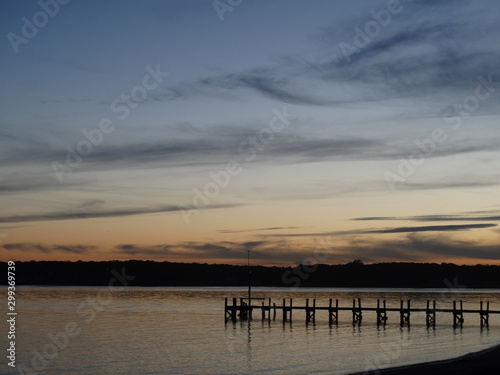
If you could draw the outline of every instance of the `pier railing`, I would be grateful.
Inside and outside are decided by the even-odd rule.
[[[399,312],[400,318],[399,326],[410,326],[410,317],[413,312],[426,312],[426,324],[428,328],[436,326],[436,312],[453,314],[453,328],[462,327],[464,322],[464,314],[479,314],[481,328],[489,326],[489,314],[500,314],[500,311],[490,310],[490,302],[480,302],[478,310],[468,309],[463,309],[463,301],[453,301],[452,308],[436,308],[436,301],[427,300],[426,308],[413,308],[409,299],[405,303],[401,299],[399,307],[387,307],[385,300],[377,300],[377,307],[363,307],[360,298],[354,299],[351,307],[340,307],[338,299],[334,301],[330,297],[328,306],[316,306],[316,298],[311,301],[307,298],[304,306],[294,306],[291,297],[287,303],[287,299],[283,298],[282,304],[277,304],[268,299],[266,304],[265,299],[232,298],[232,304],[227,302],[229,298],[225,298],[225,322],[241,320],[252,320],[254,311],[260,312],[262,320],[272,321],[276,319],[277,311],[281,312],[283,322],[292,321],[293,311],[304,311],[306,324],[315,323],[317,311],[326,311],[330,325],[338,325],[340,311],[351,311],[353,325],[360,325],[362,321],[364,312],[375,312],[377,325],[385,325],[388,320],[387,312]],[[262,300],[261,305],[251,304],[255,300]]]

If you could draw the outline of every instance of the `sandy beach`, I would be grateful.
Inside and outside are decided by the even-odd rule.
[[[433,375],[452,374],[459,375],[500,374],[500,345],[478,352],[472,353],[456,358],[447,360],[418,364],[378,370],[369,371],[369,374],[396,375]]]

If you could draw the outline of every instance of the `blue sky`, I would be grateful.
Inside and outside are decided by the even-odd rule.
[[[0,63],[2,89],[0,104],[0,186],[2,259],[146,259],[223,262],[239,262],[250,247],[261,264],[299,263],[315,252],[315,242],[330,236],[332,250],[325,262],[335,263],[360,258],[366,261],[439,261],[498,263],[499,172],[498,102],[500,89],[498,3],[494,1],[220,1],[73,1],[56,1],[6,1],[2,3]],[[32,37],[25,23],[42,22]],[[230,177],[215,186],[214,175]],[[44,7],[55,14],[44,17]],[[92,145],[84,134],[94,134]]]

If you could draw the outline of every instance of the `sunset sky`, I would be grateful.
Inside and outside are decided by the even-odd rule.
[[[0,128],[0,260],[147,260],[243,264],[250,249],[253,264],[286,265],[313,262],[335,264],[360,259],[367,263],[401,261],[500,264],[500,106],[499,1],[266,1],[262,0],[96,1],[27,1],[7,0],[0,5],[0,69],[1,73]]]

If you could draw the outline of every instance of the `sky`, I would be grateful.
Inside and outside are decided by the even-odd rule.
[[[180,1],[6,0],[0,6],[0,209],[0,260],[146,260],[209,263],[245,264],[249,250],[253,265],[291,265],[316,263],[339,264],[359,259],[365,262],[446,262],[460,264],[500,264],[499,134],[500,67],[499,1],[344,1],[184,0]]]

